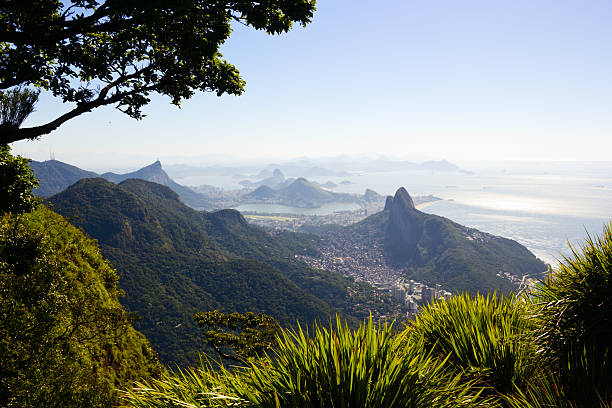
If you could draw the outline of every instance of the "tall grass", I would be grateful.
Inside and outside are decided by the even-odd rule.
[[[211,362],[207,357],[203,356],[200,363],[200,367],[191,367],[187,369],[164,373],[161,378],[153,380],[149,383],[137,383],[133,388],[121,392],[122,399],[125,407],[140,408],[171,408],[234,407],[247,406],[247,401],[240,398],[222,393],[227,377],[233,375]]]

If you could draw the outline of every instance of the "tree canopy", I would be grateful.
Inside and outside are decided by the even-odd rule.
[[[38,181],[34,176],[33,172],[28,165],[29,160],[19,156],[15,156],[11,155],[9,146],[0,144],[0,214],[10,212],[17,214],[33,210],[38,203],[38,199],[32,194],[32,190],[38,186]]]
[[[215,349],[221,359],[228,359],[246,366],[249,359],[256,358],[271,350],[276,336],[279,332],[280,326],[273,317],[262,313],[256,314],[249,312],[241,314],[236,312],[229,314],[223,313],[218,310],[210,312],[199,312],[194,315],[194,319],[200,327],[206,328],[205,336],[208,344]]]
[[[311,21],[315,8],[315,0],[65,0],[6,0],[0,4],[0,91],[18,86],[31,85],[45,89],[72,106],[70,110],[48,123],[26,128],[7,123],[0,124],[0,143],[5,144],[24,139],[35,139],[56,129],[68,120],[103,105],[113,105],[133,119],[143,118],[142,108],[150,101],[150,93],[166,94],[177,107],[197,91],[214,92],[218,94],[242,94],[245,84],[235,66],[224,60],[218,49],[230,36],[232,23],[237,22],[271,34],[287,32],[295,23],[305,25]]]
[[[123,308],[117,298],[122,294],[117,285],[118,274],[101,255],[97,244],[63,218],[41,205],[35,211],[19,215],[8,213],[0,216],[0,407],[90,407],[99,408],[112,406],[116,397],[115,389],[129,385],[135,379],[147,378],[160,373],[161,368],[148,341],[131,326],[131,317]]]

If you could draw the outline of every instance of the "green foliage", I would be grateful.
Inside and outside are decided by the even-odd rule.
[[[422,338],[425,350],[430,351],[440,359],[446,359],[449,365],[467,378],[475,380],[479,385],[488,389],[486,393],[500,395],[512,391],[517,387],[522,388],[531,376],[534,369],[533,362],[535,349],[532,345],[532,327],[527,317],[527,311],[524,303],[513,296],[479,295],[473,297],[465,294],[446,300],[439,300],[427,306],[405,330],[409,342],[417,341]]]
[[[32,194],[32,190],[38,186],[38,182],[34,176],[32,171],[28,165],[29,160],[19,156],[12,156],[8,145],[0,145],[0,214],[11,212],[17,214],[32,211],[38,203],[37,198]]]
[[[312,336],[300,330],[282,330],[276,350],[269,356],[253,361],[243,370],[232,372],[216,369],[207,362],[199,368],[168,375],[162,380],[143,384],[125,393],[126,407],[144,407],[192,406],[197,407],[240,406],[263,407],[398,407],[441,406],[535,408],[611,408],[610,389],[610,323],[608,309],[610,302],[610,260],[612,256],[612,229],[606,226],[603,237],[588,240],[582,252],[574,251],[574,256],[535,288],[529,299],[495,295],[471,297],[467,294],[431,304],[400,335],[395,335],[388,325],[373,327],[371,320],[354,332],[337,321],[335,328],[323,329],[316,325]]]
[[[25,88],[15,88],[4,92],[0,92],[0,127],[19,128],[26,118],[34,111],[36,103],[37,103],[40,91],[36,90],[32,90]]]
[[[256,406],[267,407],[429,407],[434,400],[438,407],[463,406],[462,402],[470,401],[465,395],[471,390],[469,386],[460,387],[458,379],[444,370],[444,361],[438,362],[423,352],[418,344],[406,345],[393,336],[392,325],[382,324],[376,327],[370,318],[354,332],[337,319],[335,329],[325,329],[315,325],[313,338],[301,330],[283,332],[278,345],[278,349],[271,358],[254,364],[251,370],[246,372],[246,382],[229,383],[240,397]]]
[[[205,333],[207,343],[214,348],[222,359],[228,359],[246,366],[248,361],[272,350],[273,341],[280,327],[277,321],[272,317],[261,313],[257,315],[251,312],[241,314],[237,313],[226,314],[217,310],[210,312],[199,312],[193,316],[199,327],[208,329]]]
[[[163,361],[184,365],[196,363],[204,344],[202,333],[193,320],[193,313],[217,309],[224,313],[264,313],[274,317],[285,327],[293,325],[298,321],[308,325],[318,319],[329,319],[336,311],[349,320],[366,315],[371,310],[390,314],[394,309],[392,302],[369,285],[357,283],[336,273],[313,269],[294,258],[297,251],[312,251],[311,237],[300,235],[274,237],[265,231],[249,225],[237,211],[198,212],[182,204],[175,193],[165,186],[140,180],[127,180],[118,185],[99,179],[82,180],[49,200],[54,208],[99,241],[104,254],[121,273],[119,285],[127,294],[122,300],[125,307],[143,318],[134,325],[151,340]],[[303,246],[296,243],[304,238]]]
[[[567,396],[577,406],[592,406],[602,400],[609,406],[612,401],[612,225],[604,227],[603,235],[594,239],[589,236],[581,250],[573,248],[573,257],[564,259],[563,263],[543,281],[539,283],[531,297],[539,330],[539,351],[545,358],[544,363],[552,368]]]
[[[200,368],[169,375],[159,380],[147,383],[125,393],[126,406],[144,408],[177,406],[210,407],[214,406],[289,407],[390,407],[470,407],[475,396],[469,384],[459,384],[459,378],[444,370],[444,361],[438,361],[423,353],[420,344],[408,344],[401,338],[394,338],[391,325],[381,324],[377,328],[371,319],[353,331],[337,319],[335,329],[325,329],[316,324],[312,338],[300,328],[296,331],[282,330],[273,355],[250,363],[248,368],[231,373],[225,370],[215,371],[206,363]]]
[[[237,22],[271,34],[279,34],[290,30],[294,23],[305,25],[311,21],[315,8],[315,0],[284,0],[215,2],[207,0],[165,1],[138,0],[124,1],[102,0],[25,0],[4,2],[0,12],[0,89],[7,89],[14,86],[32,84],[50,91],[67,103],[75,103],[74,109],[43,125],[29,128],[0,128],[0,143],[10,143],[17,140],[35,138],[54,130],[66,121],[100,106],[112,104],[129,116],[138,119],[144,116],[141,110],[150,100],[150,93],[165,95],[177,106],[197,91],[212,92],[218,94],[241,94],[245,84],[235,67],[223,59],[218,49],[230,36],[232,22]]]
[[[146,340],[132,328],[127,314],[118,302],[117,274],[102,257],[96,244],[58,215],[41,206],[34,212],[22,215],[5,214],[0,222],[0,406],[19,407],[109,407],[115,399],[115,387],[127,386],[135,379],[147,378],[160,371],[155,354]]]

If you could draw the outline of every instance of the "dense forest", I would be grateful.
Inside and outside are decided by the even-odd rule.
[[[250,224],[236,211],[199,212],[183,204],[176,193],[164,186],[142,180],[130,179],[116,185],[101,178],[81,180],[66,190],[48,199],[53,208],[98,241],[103,253],[120,272],[119,286],[126,293],[121,303],[142,318],[134,324],[152,341],[164,363],[194,364],[203,346],[202,334],[191,317],[195,312],[219,309],[225,312],[264,312],[274,317],[285,326],[292,326],[298,321],[308,325],[317,320],[328,321],[336,312],[354,323],[370,314],[392,316],[403,308],[387,294],[370,286],[328,271],[314,269],[295,259],[295,254],[311,254],[316,252],[317,237],[287,232],[276,237]]]

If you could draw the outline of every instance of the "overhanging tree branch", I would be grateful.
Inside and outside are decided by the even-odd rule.
[[[31,0],[4,2],[0,9],[0,90],[16,86],[33,85],[51,92],[63,102],[76,103],[76,107],[46,124],[25,128],[9,125],[0,125],[0,143],[4,144],[26,139],[34,139],[54,131],[67,121],[103,105],[115,104],[119,110],[138,120],[142,117],[141,108],[149,102],[148,94],[153,92],[168,96],[173,104],[178,105],[197,91],[215,92],[219,96],[226,94],[241,95],[245,85],[237,69],[222,58],[218,48],[230,37],[232,21],[237,21],[273,35],[289,31],[294,23],[304,25],[311,21],[315,8],[315,0],[187,0],[178,2],[157,0]],[[97,94],[90,89],[90,84],[104,84],[104,88]]]
[[[74,118],[101,106],[118,103],[127,97],[133,95],[154,90],[156,86],[141,88],[127,92],[117,93],[107,98],[96,98],[93,102],[79,104],[76,108],[45,124],[37,126],[25,128],[20,128],[12,126],[0,125],[0,145],[12,143],[16,141],[29,139],[30,140],[36,139],[44,135],[48,134],[57,129],[66,122]]]

